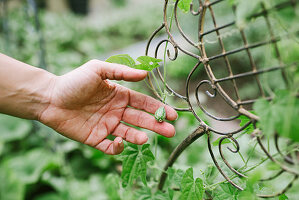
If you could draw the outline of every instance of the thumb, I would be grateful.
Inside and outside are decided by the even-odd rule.
[[[107,79],[114,80],[121,80],[130,81],[134,82],[142,80],[147,76],[147,71],[135,69],[129,67],[124,65],[112,63],[110,63],[98,60],[93,60],[91,61],[96,68],[97,72],[99,75],[103,80]]]

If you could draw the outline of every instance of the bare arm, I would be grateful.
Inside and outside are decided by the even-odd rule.
[[[142,144],[146,142],[148,138],[144,132],[131,127],[123,123],[124,122],[153,131],[167,137],[172,137],[175,133],[174,127],[170,124],[166,122],[158,123],[150,113],[154,113],[163,104],[155,99],[111,82],[107,79],[114,80],[137,81],[143,80],[146,76],[147,72],[130,68],[122,65],[108,63],[97,60],[93,60],[86,63],[80,67],[62,76],[56,76],[48,72],[38,68],[33,67],[1,54],[0,55],[0,112],[22,118],[39,120],[41,122],[67,137],[98,149],[108,154],[119,154],[123,149],[122,139],[136,144]],[[177,119],[177,114],[171,107],[166,106],[167,119],[172,120]],[[116,136],[113,142],[105,138],[110,134]]]
[[[22,118],[29,119],[33,119],[37,120],[40,112],[45,109],[49,102],[49,89],[53,84],[54,75],[46,71],[26,64],[9,57],[3,54],[0,54],[0,112]]]

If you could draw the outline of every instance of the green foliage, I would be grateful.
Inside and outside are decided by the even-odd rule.
[[[199,199],[197,200],[203,199],[204,190],[203,183],[202,179],[198,178],[197,177],[194,181],[193,174],[193,168],[188,168],[183,176],[181,183],[182,193],[180,197],[180,200],[192,200]]]
[[[136,191],[135,198],[137,200],[170,200],[170,198],[168,194],[166,193],[161,192],[163,191],[158,191],[153,193],[151,189],[152,188],[146,187],[145,187],[141,189]]]
[[[0,180],[2,180],[0,184],[0,199],[7,200],[20,200],[24,199],[25,190],[25,186],[18,178],[9,168],[5,166],[1,166],[0,169]]]
[[[91,59],[97,58],[117,49],[123,48],[127,46],[146,39],[157,26],[156,21],[160,19],[160,12],[156,10],[157,4],[152,4],[154,5],[143,9],[141,8],[128,12],[133,7],[123,8],[123,12],[119,12],[115,10],[110,11],[113,19],[109,20],[98,20],[94,21],[68,12],[59,14],[51,12],[45,10],[41,10],[40,15],[41,28],[45,39],[45,45],[47,66],[48,70],[56,74],[63,74]],[[1,28],[0,35],[0,50],[4,53],[24,62],[35,66],[39,65],[39,48],[38,37],[39,33],[36,32],[34,26],[34,20],[32,16],[28,16],[25,11],[25,3],[20,7],[7,12],[9,35],[7,39]]]
[[[172,168],[167,169],[168,175],[163,192],[157,190],[158,180],[163,167],[171,152],[198,124],[192,113],[186,112],[180,112],[180,120],[174,122],[177,134],[174,138],[170,139],[159,136],[157,144],[157,155],[155,159],[148,144],[141,147],[129,143],[120,157],[123,162],[123,167],[114,157],[105,155],[99,151],[63,138],[49,129],[36,123],[6,116],[0,114],[0,180],[4,180],[0,186],[0,199],[15,200],[27,199],[40,200],[62,200],[66,199],[79,200],[86,199],[90,200],[107,199],[117,200],[138,199],[174,200],[183,199],[235,199],[257,199],[256,194],[262,193],[263,188],[256,182],[261,178],[260,174],[255,175],[246,180],[232,179],[243,186],[246,190],[241,192],[228,183],[224,183],[214,165],[210,165],[210,157],[204,139],[196,142],[184,152]],[[121,20],[115,21],[111,20],[105,25],[90,23],[80,17],[70,14],[63,14],[59,15],[45,11],[41,13],[41,23],[45,37],[48,66],[49,70],[57,74],[65,73],[91,59],[142,40],[146,40],[151,33],[160,22],[160,9],[151,10],[147,12],[141,12],[139,16],[133,14],[128,16],[119,15]],[[258,128],[262,129],[263,133],[270,136],[276,131],[282,136],[298,141],[298,122],[298,101],[294,96],[298,90],[299,74],[298,67],[288,68],[288,73],[294,93],[283,91],[275,92],[273,102],[259,100],[254,106],[255,113],[261,118]],[[1,31],[0,48],[3,52],[30,64],[38,66],[38,35],[34,30],[34,24],[28,21],[21,9],[9,13],[10,29],[9,46],[6,46],[5,36]],[[176,61],[167,63],[167,82],[173,81],[176,88],[180,93],[183,84],[191,69],[199,61],[188,56],[180,55]],[[261,9],[261,2],[265,3],[266,7],[272,2],[263,0],[247,1],[229,0],[233,4],[237,3],[237,25],[242,28],[250,24],[249,16]],[[160,59],[142,56],[137,59],[137,63],[126,54],[109,57],[108,61],[150,71],[159,65]],[[275,15],[269,14],[280,23],[273,23],[276,31],[281,32],[298,30],[297,14],[290,10],[284,9]],[[282,60],[286,64],[298,62],[299,49],[296,40],[296,35],[292,34],[288,40],[283,40],[278,43]],[[238,138],[243,150],[249,157],[254,154],[251,159],[254,164],[260,160],[252,147],[252,138],[248,135],[243,135],[244,138]],[[257,62],[257,66],[272,66],[276,60],[272,58],[275,52],[271,52],[270,60],[264,59],[264,52],[255,55],[252,50],[254,58],[262,59],[265,63]],[[189,12],[191,0],[180,0],[177,5],[183,12]],[[265,33],[259,27],[250,32],[254,40]],[[267,164],[262,169],[262,173],[277,170],[278,166],[274,164]],[[202,173],[200,178],[193,179],[193,168],[183,171],[189,164]],[[246,116],[240,116],[240,127],[250,121]],[[290,199],[294,199],[299,195],[295,187],[292,193],[287,193]],[[197,79],[202,79],[202,68],[198,68],[194,74]],[[251,124],[243,131],[249,134],[254,130]],[[223,13],[216,17],[226,22],[227,16]],[[214,147],[218,145],[220,137],[213,142]],[[234,38],[229,38],[230,45],[235,43]],[[143,87],[138,90],[143,93],[148,92]],[[278,199],[288,199],[284,193]],[[241,171],[249,170],[247,166],[242,166]],[[277,82],[280,77],[269,77]],[[238,65],[240,69],[244,66],[241,61]],[[175,105],[185,106],[176,102],[170,102]],[[227,138],[223,143],[231,143]],[[215,53],[214,47],[209,54]],[[193,22],[190,21],[193,33]],[[279,28],[282,23],[285,29]],[[240,166],[234,162],[232,166]],[[281,182],[287,181],[282,177]],[[228,160],[232,160],[227,153]]]
[[[238,198],[240,191],[234,187],[229,183],[223,183],[218,186],[220,186],[219,189],[215,190],[213,196],[215,200],[220,200],[227,199],[236,200],[240,199]]]
[[[105,62],[114,63],[120,64],[128,66],[132,68],[134,68],[136,64],[135,63],[134,59],[132,58],[127,54],[119,54],[121,55],[116,55],[112,56],[105,60],[107,61]]]
[[[250,176],[246,182],[246,185],[245,190],[240,193],[239,198],[241,200],[246,200],[250,199],[254,200],[258,200],[257,194],[260,190],[258,183],[258,182],[261,178],[262,175],[260,171],[255,171],[254,173],[250,175]]]
[[[103,190],[102,192],[103,185],[100,183],[104,181],[99,177],[95,175],[92,175],[88,180],[72,179],[57,178],[53,176],[52,177],[44,178],[44,182],[45,181],[52,185],[57,191],[56,193],[49,193],[39,196],[38,199],[49,199],[60,200],[67,199],[80,200],[82,199],[95,200],[99,199],[100,196],[103,196]]]
[[[189,12],[190,8],[190,4],[192,3],[192,0],[179,0],[178,7],[185,13]],[[178,0],[173,0],[176,1]]]
[[[28,135],[31,129],[31,124],[29,121],[13,117],[5,115],[0,115],[0,122],[1,120],[0,129],[0,142],[6,143],[4,142],[10,142],[16,140],[22,139]]]
[[[105,182],[107,186],[106,187],[106,192],[108,195],[110,199],[116,200],[120,200],[121,198],[119,194],[120,186],[120,181],[121,181],[119,176],[115,174],[108,174],[106,178],[105,177]]]
[[[212,184],[217,176],[218,176],[217,170],[215,166],[213,165],[208,165],[203,174],[204,176],[204,182],[207,184]]]
[[[175,169],[171,167],[169,169],[168,167],[167,173],[168,175],[166,185],[170,188],[180,188],[181,186],[181,181],[183,177],[184,173],[184,171],[180,169]]]
[[[236,119],[239,119],[240,121],[240,127],[242,127],[249,122],[250,122],[250,119],[247,117],[243,115],[241,115],[241,116]],[[250,134],[254,131],[254,127],[252,123],[244,129],[244,133],[249,134]]]
[[[128,66],[132,68],[144,70],[148,71],[152,71],[155,68],[160,67],[159,62],[163,61],[162,60],[147,56],[141,56],[136,59],[141,64],[136,64],[133,58],[132,58],[127,54],[122,54],[118,55],[115,55],[110,57],[105,61],[111,63],[116,63]]]
[[[122,183],[123,187],[125,187],[132,184],[134,180],[135,180],[140,177],[143,183],[146,184],[146,175],[147,163],[150,161],[154,160],[155,158],[150,149],[149,148],[150,144],[146,144],[141,147],[137,145],[129,143],[127,143],[127,145],[125,149],[121,155],[120,154],[120,159],[121,159],[123,163],[122,176],[121,174],[122,179]]]
[[[43,171],[44,171],[50,168],[55,168],[59,167],[59,161],[58,161],[56,156],[52,153],[43,149],[39,149],[37,148],[33,150],[26,153],[9,159],[4,162],[4,165],[8,167],[9,169],[13,170],[22,182],[28,184],[36,183],[40,177]],[[23,161],[26,160],[26,162]]]
[[[253,14],[256,13],[257,9],[260,8],[260,5],[263,0],[246,1],[242,0],[238,0],[237,3],[236,18],[238,27],[243,28],[245,27],[248,22],[249,17]]]
[[[213,146],[218,146],[221,139],[221,137],[218,138],[214,141],[212,143]],[[224,139],[222,142],[222,144],[226,144],[231,143],[229,139]]]
[[[247,25],[250,20],[254,20],[252,19],[252,15],[257,13],[261,11],[262,10],[262,6],[266,6],[264,7],[266,8],[270,7],[269,2],[270,1],[264,0],[257,0],[251,1],[241,0],[237,0],[233,3],[236,4],[237,4],[236,15],[236,22],[238,27],[242,29]]]
[[[260,118],[259,125],[263,131],[264,134],[269,136],[276,131],[280,135],[291,139],[298,142],[299,141],[299,137],[298,133],[299,129],[298,119],[299,113],[299,100],[293,94],[286,90],[281,91],[277,91],[273,100],[269,102],[263,99],[258,100],[254,105],[254,109],[257,114]]]
[[[280,196],[279,194],[279,200],[285,200],[289,199],[285,194],[281,194]]]
[[[161,59],[157,59],[149,56],[141,56],[136,59],[136,60],[141,63],[135,66],[137,67],[135,68],[149,71],[151,71],[155,68],[159,67],[159,65],[160,67],[159,62],[163,61]]]

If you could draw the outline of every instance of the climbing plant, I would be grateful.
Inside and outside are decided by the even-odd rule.
[[[257,199],[261,198],[284,199],[295,199],[298,195],[298,127],[299,108],[298,95],[299,76],[298,63],[299,58],[298,31],[298,4],[297,0],[274,1],[258,0],[251,1],[239,0],[216,0],[212,1],[200,0],[165,0],[161,7],[162,19],[154,24],[162,24],[150,37],[145,53],[135,60],[126,54],[112,56],[106,60],[149,71],[148,78],[143,84],[149,88],[149,92],[163,102],[172,106],[178,111],[179,117],[174,123],[178,134],[172,139],[167,139],[160,136],[154,136],[143,146],[126,143],[124,152],[118,156],[107,156],[96,150],[65,139],[46,127],[39,124],[0,115],[0,178],[6,182],[0,183],[0,199],[140,199]],[[7,1],[2,0],[1,25],[1,50],[22,60],[59,73],[69,70],[62,67],[70,65],[76,66],[89,57],[85,54],[97,55],[103,52],[103,47],[93,40],[95,35],[118,33],[132,41],[122,27],[108,26],[102,31],[78,23],[84,32],[74,29],[73,25],[79,19],[73,16],[64,16],[52,22],[50,14],[39,13],[34,0],[25,1],[23,12],[8,13],[5,8]],[[59,57],[55,52],[70,58],[55,63],[53,57]],[[162,123],[165,119],[161,110],[157,114],[156,119]],[[67,38],[61,30],[55,33],[55,27],[60,27],[72,36]],[[141,27],[148,33],[153,25]],[[54,41],[47,43],[50,35],[54,35]],[[165,37],[155,43],[155,38],[161,35]],[[184,80],[172,80],[174,74]],[[184,33],[184,28],[189,26],[193,27]],[[53,43],[59,43],[60,47],[54,48]],[[217,98],[216,104],[208,105]],[[83,39],[80,43],[76,43],[79,38]],[[45,22],[51,27],[46,29]],[[223,114],[221,110],[230,110]],[[130,30],[137,29],[133,25]],[[98,39],[104,43],[106,39]]]

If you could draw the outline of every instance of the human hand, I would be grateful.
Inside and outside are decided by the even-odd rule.
[[[55,77],[49,87],[49,102],[45,109],[39,115],[38,120],[65,136],[82,143],[86,144],[102,151],[107,154],[118,154],[122,152],[124,147],[123,140],[140,145],[145,143],[148,139],[146,133],[126,125],[123,122],[153,131],[163,136],[170,137],[174,136],[175,132],[174,126],[166,122],[158,123],[150,113],[154,114],[157,109],[165,104],[158,101],[153,98],[129,89],[108,80],[121,80],[137,82],[146,78],[147,72],[142,70],[133,69],[123,65],[107,63],[99,60],[91,60],[80,67],[62,76]],[[173,108],[165,106],[168,121],[177,119],[177,114]],[[117,137],[112,141],[106,138],[110,134]]]

